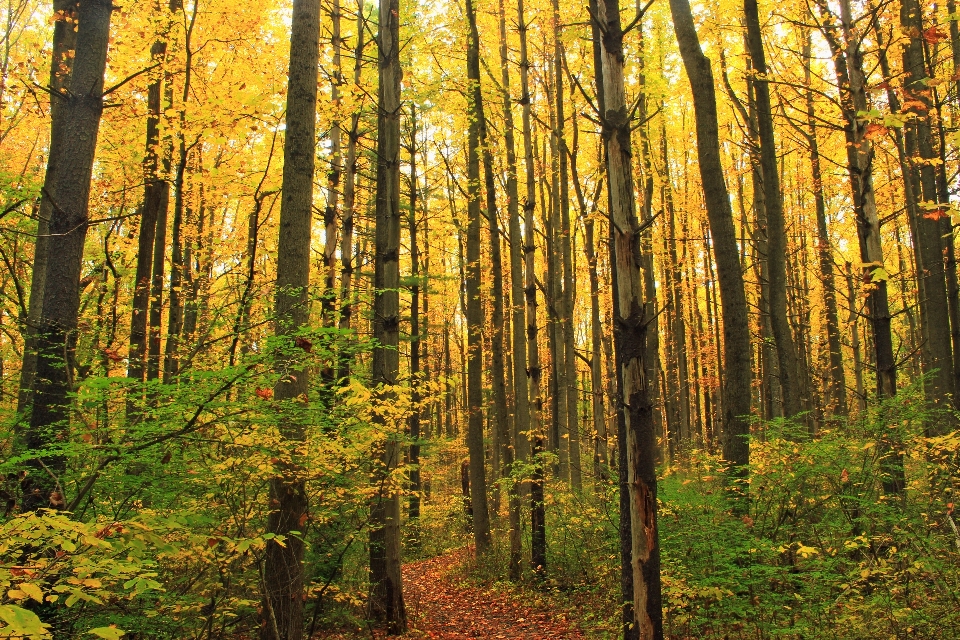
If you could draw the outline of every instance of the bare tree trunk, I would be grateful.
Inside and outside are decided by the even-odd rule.
[[[298,343],[297,335],[309,322],[309,286],[313,185],[315,162],[320,10],[319,0],[294,0],[287,99],[277,267],[275,333],[286,346]],[[270,479],[268,531],[285,537],[284,545],[268,542],[263,569],[264,594],[261,618],[261,640],[300,640],[303,635],[304,543],[299,535],[291,535],[291,531],[302,531],[310,507],[303,471],[291,449],[289,459],[278,466],[281,474]],[[290,356],[277,354],[276,365],[281,376],[274,388],[274,399],[285,402],[280,434],[292,450],[306,438],[306,425],[297,415],[291,401],[307,401],[309,371]]]
[[[25,449],[36,453],[68,436],[77,326],[78,320],[82,256],[89,223],[89,201],[92,171],[103,105],[104,80],[112,7],[110,0],[84,0],[79,5],[75,52],[68,90],[52,97],[61,102],[59,115],[62,119],[62,128],[55,132],[52,141],[58,145],[49,152],[55,159],[52,175],[45,179],[45,192],[51,208],[42,304],[36,334],[37,362],[29,427],[23,434]],[[66,457],[62,454],[31,460],[22,482],[24,511],[42,508],[63,508],[65,503],[64,489],[58,480],[66,469]]]
[[[338,244],[337,210],[340,194],[342,170],[342,127],[337,113],[328,133],[331,149],[331,160],[327,178],[326,200],[323,219],[325,231],[324,246],[324,289],[322,305],[325,326],[333,326],[335,321],[336,305],[336,252]],[[341,58],[341,9],[340,0],[332,0],[330,11],[332,59],[333,71],[330,78],[330,101],[337,109],[340,105],[340,87],[343,81]],[[329,367],[322,373],[329,383],[333,383],[334,367]]]
[[[805,35],[803,50],[805,70],[807,121],[809,132],[807,136],[809,147],[817,223],[817,242],[820,271],[824,293],[829,359],[829,381],[828,385],[829,407],[832,413],[842,416],[847,415],[846,386],[842,355],[832,249],[827,226],[820,157],[817,135],[816,116],[811,88],[812,80],[810,63],[811,57],[811,44],[809,31]]]
[[[526,308],[526,338],[530,407],[529,423],[530,459],[534,469],[530,484],[531,516],[531,567],[539,576],[546,570],[546,536],[542,454],[545,448],[542,418],[541,371],[539,355],[535,261],[535,230],[536,186],[531,118],[531,103],[527,46],[528,21],[526,21],[523,0],[518,0],[518,28],[520,39],[520,59],[522,123],[525,168],[524,231],[523,249],[524,257],[524,292]]]
[[[17,409],[17,415],[28,420],[27,412],[33,397],[33,386],[37,365],[37,331],[40,321],[44,296],[50,240],[50,221],[54,213],[50,196],[59,163],[59,150],[63,147],[60,139],[64,134],[64,101],[54,96],[50,103],[51,134],[46,169],[38,213],[38,223],[27,315],[23,329],[24,343]],[[53,0],[54,21],[49,88],[54,94],[62,94],[69,86],[77,33],[73,28],[76,18],[77,0]]]
[[[872,142],[866,135],[867,123],[858,118],[857,113],[868,109],[860,41],[854,34],[849,0],[841,0],[841,26],[845,47],[839,40],[835,21],[824,0],[817,0],[821,15],[826,21],[821,29],[832,51],[837,81],[840,88],[846,142],[848,171],[857,226],[864,283],[870,285],[867,297],[872,332],[878,394],[881,398],[893,398],[896,393],[896,363],[894,358],[890,314],[887,295],[887,279],[884,267],[879,222],[872,179],[874,152]],[[885,464],[887,475],[883,485],[887,492],[899,494],[904,491],[902,460],[896,449],[895,443],[885,443],[889,452]]]
[[[410,498],[408,514],[413,528],[417,527],[417,520],[420,516],[420,495],[421,487],[420,476],[421,400],[420,387],[425,380],[421,376],[420,358],[421,344],[420,313],[420,256],[417,215],[419,182],[417,171],[417,134],[416,105],[411,103],[410,112],[410,145],[408,149],[410,157],[410,191],[408,221],[410,244],[411,270],[410,347],[411,410],[408,422],[410,441],[408,457],[409,461]],[[415,540],[418,540],[418,533],[414,531]]]
[[[737,474],[749,463],[749,417],[751,400],[750,339],[746,299],[731,207],[724,179],[720,153],[715,90],[710,60],[703,54],[695,28],[688,0],[671,0],[670,5],[679,46],[694,98],[699,166],[715,256],[721,302],[724,338],[723,457],[737,467]]]
[[[471,502],[473,509],[473,530],[477,556],[485,555],[490,548],[491,540],[484,460],[483,429],[483,391],[482,387],[483,349],[482,330],[484,319],[480,296],[481,280],[480,250],[481,238],[480,148],[483,124],[482,96],[480,82],[479,39],[472,0],[466,0],[466,15],[469,30],[467,53],[467,74],[470,85],[468,147],[468,210],[466,284],[468,340],[468,426],[467,443],[470,461]]]
[[[606,153],[611,236],[610,259],[615,286],[614,322],[618,329],[614,334],[618,356],[619,404],[623,415],[625,440],[619,442],[621,458],[626,464],[620,468],[621,478],[625,476],[629,497],[627,511],[620,516],[630,521],[632,585],[632,620],[625,620],[624,636],[655,640],[663,639],[659,546],[657,520],[657,491],[655,461],[655,424],[649,396],[645,365],[647,322],[643,297],[644,285],[641,260],[637,251],[640,241],[640,225],[636,215],[630,135],[631,123],[624,92],[624,66],[623,35],[618,0],[598,1],[595,19],[602,36],[601,69],[595,70],[604,95],[603,136]]]
[[[501,70],[501,86],[503,98],[504,128],[504,141],[507,164],[506,180],[512,315],[512,349],[514,413],[514,424],[512,439],[516,461],[529,461],[530,399],[528,388],[526,330],[523,296],[523,239],[521,233],[514,118],[511,105],[509,62],[507,44],[505,0],[498,0],[498,8]],[[520,484],[518,480],[511,485],[510,502],[510,550],[509,577],[514,580],[520,579],[522,572],[522,545],[520,525]],[[513,471],[505,468],[505,472]]]
[[[400,19],[398,0],[380,0],[378,39],[379,76],[376,193],[376,228],[373,337],[378,342],[373,351],[372,382],[375,387],[397,385],[399,372],[399,330],[400,318],[399,295],[400,210],[399,193],[400,133],[399,122],[402,106],[400,99],[401,80],[399,27]],[[372,619],[386,624],[388,634],[400,635],[406,631],[407,621],[401,582],[400,495],[390,478],[401,457],[400,429],[397,425],[383,424],[386,437],[375,481],[379,488],[371,509],[370,552],[371,586],[369,608]],[[390,391],[381,392],[383,402],[390,402]]]
[[[798,366],[797,353],[787,314],[785,223],[780,186],[770,93],[758,8],[756,0],[744,0],[744,15],[747,33],[747,44],[755,75],[753,80],[760,147],[759,152],[763,178],[762,183],[764,204],[767,215],[767,242],[770,283],[770,307],[771,321],[778,358],[781,390],[786,417],[794,417],[806,408],[803,396]]]

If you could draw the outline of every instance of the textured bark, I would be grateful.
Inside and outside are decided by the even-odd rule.
[[[336,252],[338,244],[338,229],[337,222],[342,172],[342,127],[337,115],[331,125],[328,135],[331,147],[331,159],[327,179],[326,198],[323,218],[325,231],[323,259],[324,265],[324,288],[322,306],[325,326],[334,326],[336,307]],[[340,0],[332,0],[329,12],[331,26],[332,72],[330,79],[330,101],[337,108],[340,104],[340,86],[343,81],[341,59],[341,11]],[[324,375],[330,384],[335,372],[331,367],[324,370]]]
[[[41,310],[36,334],[37,364],[32,393],[30,422],[23,438],[27,451],[38,452],[69,434],[70,393],[73,389],[73,363],[78,319],[82,256],[89,220],[89,201],[93,163],[103,106],[104,78],[112,7],[109,0],[84,0],[79,6],[75,53],[68,91],[54,96],[61,104],[62,127],[53,138],[57,146],[49,151],[56,159],[53,175],[45,180],[45,191],[51,207],[46,266]],[[31,461],[22,482],[25,511],[46,507],[61,508],[65,505],[63,490],[54,478],[61,476],[66,468],[66,457],[60,454]]]
[[[64,101],[53,96],[50,105],[51,134],[46,169],[38,213],[38,223],[27,315],[24,328],[24,346],[18,397],[17,414],[25,418],[32,396],[34,379],[37,367],[36,333],[40,320],[44,295],[50,242],[49,227],[53,211],[53,204],[49,197],[57,171],[64,127]],[[53,35],[49,89],[55,93],[62,93],[69,85],[77,35],[67,17],[76,18],[77,0],[54,0],[53,7],[55,18]]]
[[[630,133],[631,125],[624,89],[624,62],[623,35],[618,0],[603,0],[597,4],[596,18],[602,41],[601,69],[596,71],[603,85],[604,104],[602,137],[605,146],[611,238],[610,259],[615,287],[614,307],[615,339],[618,358],[619,404],[624,420],[623,439],[618,443],[621,450],[621,477],[627,476],[628,508],[620,517],[630,521],[630,560],[632,572],[632,620],[625,620],[625,636],[631,636],[630,625],[635,626],[639,637],[645,640],[663,639],[659,545],[657,523],[657,503],[655,423],[650,401],[645,367],[647,322],[644,303],[644,285],[640,252],[640,225],[636,215]],[[625,501],[621,495],[621,509]]]
[[[351,327],[353,305],[351,300],[354,270],[353,258],[354,220],[356,201],[356,184],[358,172],[357,161],[357,149],[360,132],[359,127],[360,113],[358,109],[351,116],[350,130],[347,134],[347,144],[343,196],[342,226],[340,243],[341,255],[341,276],[339,329],[348,331]],[[365,25],[363,0],[359,0],[357,7],[357,40],[354,52],[354,70],[353,79],[355,85],[360,83],[364,46]],[[338,362],[337,378],[345,380],[350,376],[351,355],[342,353]]]
[[[670,5],[679,46],[694,98],[699,166],[713,245],[721,303],[724,340],[723,443],[723,457],[738,468],[749,463],[749,416],[751,400],[750,336],[745,292],[731,207],[724,179],[719,147],[716,98],[710,60],[702,53],[688,0],[671,0]]]
[[[518,0],[518,28],[520,39],[520,58],[519,62],[521,85],[522,129],[525,171],[524,224],[523,252],[524,258],[524,295],[526,311],[526,340],[528,363],[527,375],[529,395],[529,425],[530,459],[534,468],[530,484],[531,516],[531,568],[540,575],[546,570],[546,537],[542,454],[544,450],[544,436],[542,420],[541,370],[539,357],[535,260],[535,232],[536,184],[531,116],[531,106],[527,44],[528,24],[526,20],[523,0]]]
[[[873,180],[874,149],[871,141],[866,135],[867,122],[859,120],[856,113],[869,111],[863,68],[861,44],[853,29],[849,0],[841,0],[841,16],[839,29],[824,0],[817,1],[823,21],[822,31],[833,54],[835,72],[840,91],[847,155],[847,167],[857,228],[864,283],[868,288],[867,300],[871,328],[872,348],[867,351],[873,358],[877,374],[877,391],[880,398],[893,398],[896,394],[896,363],[894,356],[886,277],[873,277],[883,270],[883,254]],[[888,450],[885,465],[888,473],[883,485],[888,493],[901,493],[905,490],[901,455],[896,452],[895,443],[884,443]],[[843,45],[838,37],[842,34]]]
[[[286,344],[294,343],[296,334],[309,323],[309,285],[313,187],[315,165],[317,92],[320,12],[319,0],[294,0],[292,21],[278,245],[275,333]],[[300,640],[303,635],[304,544],[299,536],[290,532],[303,530],[309,506],[304,477],[293,450],[306,438],[306,427],[291,406],[281,419],[280,435],[291,450],[289,459],[280,465],[280,475],[270,479],[269,496],[271,506],[267,526],[269,532],[286,537],[284,546],[272,542],[267,544],[263,570],[264,594],[261,618],[261,640]],[[276,401],[308,402],[308,370],[298,365],[295,360],[278,354],[276,365],[280,377],[273,390]]]
[[[399,27],[400,19],[398,0],[380,0],[378,39],[379,78],[377,139],[375,260],[373,337],[377,342],[372,359],[372,382],[375,387],[397,385],[399,372],[399,264],[401,215],[399,197],[400,134],[399,121],[401,112],[400,91],[401,80]],[[369,607],[371,619],[386,625],[389,634],[401,634],[406,631],[407,619],[401,582],[400,495],[389,476],[401,457],[399,425],[381,424],[386,436],[375,480],[378,490],[371,508],[370,552],[371,588]],[[380,401],[390,402],[390,392],[386,391]]]
[[[515,131],[510,91],[510,79],[506,24],[506,12],[504,0],[498,0],[499,33],[499,49],[501,64],[501,85],[503,101],[504,127],[504,142],[507,165],[506,183],[510,266],[512,326],[511,344],[512,352],[514,415],[512,438],[515,459],[519,461],[529,461],[530,400],[527,367],[527,346],[525,340],[526,323],[524,305],[523,254],[523,239],[521,233]],[[520,483],[512,483],[510,497],[510,550],[509,575],[511,579],[519,579],[522,572],[522,545],[520,525]]]
[[[561,402],[566,402],[566,419],[565,432],[567,436],[568,474],[563,477],[577,493],[582,490],[582,478],[578,410],[577,375],[573,319],[575,299],[575,292],[570,219],[568,149],[565,137],[564,82],[565,53],[560,38],[562,30],[559,11],[559,0],[553,0],[554,40],[554,66],[556,106],[556,126],[554,131],[558,154],[558,186],[559,208],[558,251],[562,273],[562,297],[556,302],[562,330],[564,378],[566,383],[561,392]]]
[[[763,179],[762,183],[764,204],[767,215],[767,257],[769,265],[770,317],[778,358],[781,393],[786,417],[794,417],[806,408],[803,396],[796,349],[787,313],[786,250],[785,225],[779,174],[777,168],[777,153],[774,132],[770,93],[757,4],[756,0],[744,0],[744,10],[749,54],[756,74],[753,78],[760,149],[760,161]]]
[[[917,227],[919,252],[922,271],[917,275],[922,280],[920,304],[923,309],[924,357],[927,399],[938,415],[927,421],[927,430],[930,435],[941,435],[949,431],[952,420],[946,412],[952,406],[953,380],[953,364],[944,258],[946,249],[943,236],[953,238],[949,221],[949,201],[940,202],[936,168],[932,161],[939,159],[934,146],[931,118],[934,111],[926,81],[928,75],[924,59],[923,23],[920,4],[915,0],[902,0],[900,12],[901,29],[908,37],[903,47],[903,93],[910,115],[904,126],[905,150],[909,165],[903,179],[914,183],[913,197],[918,203]]]
[[[491,540],[484,460],[483,425],[483,332],[484,316],[480,298],[481,278],[480,251],[481,245],[480,145],[483,123],[482,100],[480,83],[479,40],[473,1],[466,0],[466,14],[469,31],[467,53],[467,77],[470,84],[468,146],[468,222],[466,244],[466,290],[468,345],[468,428],[467,441],[470,463],[471,498],[473,510],[473,530],[477,556],[484,555],[490,550]]]
[[[410,345],[411,410],[408,420],[408,429],[411,442],[408,450],[410,491],[409,517],[413,522],[420,517],[420,502],[421,480],[420,476],[421,398],[419,387],[422,383],[420,362],[421,356],[420,301],[420,256],[417,215],[419,182],[417,171],[417,134],[416,105],[410,105],[410,145],[408,149],[410,158],[410,183],[408,225],[410,244],[411,272]]]
[[[843,364],[832,250],[826,219],[826,210],[822,179],[821,162],[817,135],[816,116],[813,100],[811,66],[811,44],[808,32],[803,46],[806,93],[805,97],[807,113],[808,139],[817,225],[817,244],[820,273],[822,280],[824,296],[829,357],[829,374],[827,388],[830,413],[842,416],[847,415],[846,386]]]

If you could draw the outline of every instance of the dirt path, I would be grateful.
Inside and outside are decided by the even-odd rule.
[[[466,549],[448,553],[438,557],[405,564],[403,568],[404,599],[408,615],[410,630],[404,638],[455,640],[482,639],[486,640],[509,639],[542,640],[582,640],[586,637],[562,612],[523,604],[506,593],[489,588],[469,586],[456,571],[463,564]],[[369,632],[354,634],[337,633],[316,635],[317,640],[345,640],[349,638],[370,638]],[[379,639],[384,637],[376,632],[375,637]]]
[[[563,613],[524,606],[506,594],[494,590],[464,585],[457,575],[452,574],[461,563],[466,550],[462,550],[434,558],[405,565],[403,570],[405,602],[414,632],[410,635],[448,640],[519,638],[532,640],[581,639],[586,637],[568,621]]]

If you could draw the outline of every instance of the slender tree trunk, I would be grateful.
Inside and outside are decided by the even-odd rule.
[[[527,374],[530,403],[529,425],[530,459],[534,467],[530,485],[531,515],[531,568],[539,575],[543,575],[546,568],[546,537],[543,464],[541,455],[545,449],[542,416],[541,373],[538,338],[535,256],[536,249],[534,232],[536,200],[536,184],[531,117],[531,102],[527,45],[528,24],[526,20],[523,0],[518,0],[518,28],[520,39],[520,70],[521,86],[522,128],[525,172],[524,225],[523,253],[524,257],[524,293],[526,309],[526,342],[528,362]]]
[[[467,74],[470,85],[468,147],[468,210],[466,282],[468,340],[468,428],[467,440],[470,462],[471,501],[473,509],[473,530],[477,556],[485,555],[490,548],[491,540],[484,460],[483,425],[483,342],[482,331],[484,319],[480,296],[481,282],[480,250],[481,240],[480,145],[484,123],[480,82],[479,39],[472,0],[466,0],[466,15],[469,30],[467,53]]]
[[[399,189],[401,82],[399,26],[399,0],[380,0],[378,39],[379,78],[376,189],[376,228],[373,337],[378,342],[373,351],[372,382],[375,387],[389,387],[381,392],[381,401],[390,403],[390,387],[397,384],[399,372],[399,326],[400,322],[399,287],[400,218]],[[400,496],[390,477],[401,456],[400,430],[397,425],[383,424],[386,435],[375,483],[379,488],[371,509],[370,554],[371,581],[370,614],[373,619],[386,625],[388,633],[398,635],[406,632],[407,620],[401,583]]]
[[[336,309],[336,252],[338,245],[337,211],[341,187],[342,167],[342,127],[337,112],[328,134],[331,151],[331,159],[327,179],[326,199],[323,219],[325,231],[324,246],[324,290],[322,304],[325,326],[334,326]],[[332,72],[330,79],[330,100],[335,109],[340,107],[340,87],[343,82],[341,59],[341,9],[340,0],[332,0],[329,12],[331,24]],[[324,370],[324,375],[332,384],[334,375],[334,367]]]
[[[354,269],[352,257],[353,251],[354,219],[356,203],[356,182],[358,173],[357,162],[357,148],[360,135],[359,127],[360,113],[357,109],[351,116],[351,126],[347,136],[347,147],[345,165],[341,243],[341,276],[339,328],[343,331],[351,329],[352,313],[353,307],[351,297]],[[354,52],[354,73],[353,80],[355,85],[360,84],[364,46],[365,22],[363,0],[359,0],[357,7],[357,40]],[[350,376],[351,357],[347,354],[342,353],[339,359],[337,378],[344,380]],[[338,38],[338,45],[342,43]]]
[[[859,38],[854,36],[849,0],[841,0],[841,27],[845,45],[840,44],[835,23],[824,0],[817,0],[821,15],[828,20],[822,30],[832,51],[838,84],[841,88],[841,98],[847,154],[847,167],[857,225],[861,261],[864,263],[863,280],[869,287],[867,297],[873,342],[872,354],[875,359],[878,395],[882,398],[893,398],[896,393],[896,363],[894,357],[890,315],[887,293],[887,280],[884,266],[879,221],[872,178],[874,153],[872,142],[866,135],[867,123],[857,118],[857,113],[869,111]],[[886,443],[889,452],[886,458],[887,477],[883,483],[887,493],[902,493],[904,489],[902,461],[894,443]]]
[[[844,374],[832,250],[826,219],[826,209],[822,178],[821,163],[817,134],[816,117],[813,99],[811,65],[811,44],[809,32],[806,32],[804,42],[804,54],[808,135],[810,158],[817,223],[817,242],[820,272],[824,295],[829,356],[829,373],[828,392],[830,412],[844,417],[847,413],[846,392],[846,383]]]
[[[410,104],[410,189],[408,223],[410,243],[411,272],[410,349],[411,409],[408,424],[410,443],[408,455],[409,462],[410,498],[408,515],[414,528],[420,515],[420,474],[421,400],[420,387],[424,381],[421,377],[420,357],[421,343],[420,314],[420,256],[417,215],[419,180],[417,173],[417,134],[416,105]],[[418,540],[418,534],[414,530],[413,534]]]
[[[315,166],[317,89],[319,53],[320,6],[318,0],[294,0],[287,99],[277,267],[275,334],[286,345],[298,344],[297,335],[309,322],[309,286],[313,185]],[[287,401],[279,433],[290,449],[290,459],[279,464],[280,475],[270,479],[268,531],[286,537],[284,545],[268,542],[263,570],[264,592],[260,640],[300,640],[303,635],[304,543],[299,535],[291,535],[290,531],[302,531],[309,509],[304,474],[292,450],[306,439],[306,426],[293,407],[293,401],[307,402],[308,370],[291,357],[278,354],[276,365],[281,376],[274,388],[274,398],[279,402]]]
[[[784,409],[786,417],[794,417],[805,409],[799,372],[796,348],[787,315],[786,254],[785,223],[780,186],[770,93],[757,0],[744,0],[744,13],[749,54],[756,74],[753,78],[760,149],[760,160],[763,178],[762,183],[764,204],[767,215],[767,242],[770,283],[770,307],[771,321],[777,352]]]
[[[916,0],[902,0],[900,11],[901,29],[908,39],[903,48],[903,93],[908,117],[904,126],[905,149],[910,171],[904,175],[905,181],[913,181],[915,188],[913,195],[918,202],[917,230],[922,267],[921,306],[925,307],[924,340],[925,361],[929,376],[926,381],[926,395],[937,415],[926,422],[929,435],[941,435],[949,430],[952,419],[944,412],[952,406],[953,380],[952,346],[944,260],[947,248],[944,243],[945,235],[952,240],[948,202],[940,202],[936,168],[932,162],[939,159],[934,147],[931,122],[932,104],[927,83],[928,75],[924,59],[921,4]]]
[[[530,402],[528,374],[527,346],[525,342],[526,325],[523,296],[523,239],[521,233],[515,133],[510,91],[510,79],[506,24],[506,12],[504,0],[498,0],[501,72],[504,121],[504,142],[507,164],[506,180],[512,313],[512,349],[514,413],[513,445],[516,461],[529,461]],[[509,575],[512,580],[520,579],[522,572],[522,545],[520,525],[520,484],[518,480],[511,485],[510,506],[510,554]]]
[[[688,0],[671,0],[670,5],[679,46],[694,98],[699,164],[701,179],[713,243],[721,300],[724,340],[724,376],[723,457],[740,470],[749,462],[749,420],[751,397],[750,339],[746,299],[731,207],[724,179],[720,153],[715,90],[710,60],[703,54],[695,28]]]
[[[49,151],[55,159],[53,176],[45,180],[45,190],[51,206],[47,255],[41,311],[36,333],[37,362],[29,426],[23,436],[26,450],[36,453],[68,436],[76,338],[78,320],[82,256],[89,222],[89,201],[92,171],[103,104],[104,79],[112,8],[110,0],[84,0],[79,5],[75,52],[69,90],[52,98],[61,101],[62,128],[52,133],[57,146]],[[66,468],[66,457],[62,454],[33,459],[21,482],[25,512],[45,507],[62,508],[65,504],[64,488],[58,483]],[[59,161],[70,158],[69,164]]]
[[[627,464],[620,467],[621,477],[626,476],[629,496],[628,509],[620,518],[630,520],[633,619],[629,621],[643,640],[659,640],[663,638],[659,547],[657,521],[657,493],[655,459],[655,424],[649,396],[645,365],[647,322],[643,297],[642,261],[637,251],[640,241],[640,226],[636,215],[630,135],[631,125],[624,89],[624,52],[618,0],[598,1],[596,18],[602,37],[601,69],[595,70],[604,94],[603,137],[605,146],[611,233],[610,260],[615,287],[614,322],[618,329],[614,335],[618,353],[619,405],[622,409],[625,440],[620,440],[621,460]],[[628,629],[624,634],[628,638],[632,634]]]

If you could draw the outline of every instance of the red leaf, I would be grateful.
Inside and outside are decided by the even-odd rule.
[[[841,483],[845,483],[849,482],[849,474],[847,470],[843,469],[840,476]]]
[[[934,25],[923,32],[923,39],[930,44],[935,44],[950,37],[946,33],[940,30]]]
[[[217,545],[220,541],[220,538],[210,537],[207,542],[208,546],[212,547]]]
[[[305,524],[306,523],[308,518],[308,514],[307,513],[303,513],[300,517],[298,521],[298,525],[302,528]]]
[[[268,388],[256,388],[255,394],[262,399],[269,400],[273,398],[273,390]]]
[[[295,345],[308,353],[312,352],[312,342],[306,338],[298,337],[295,340]]]
[[[924,218],[936,221],[949,216],[947,210],[940,208],[942,209],[936,209],[922,215]]]
[[[103,353],[113,362],[119,362],[123,360],[123,356],[122,356],[116,351],[112,349],[108,348],[104,348]]]
[[[887,127],[881,124],[875,123],[871,123],[867,125],[864,133],[864,137],[871,140],[875,139],[883,135],[888,131]]]

